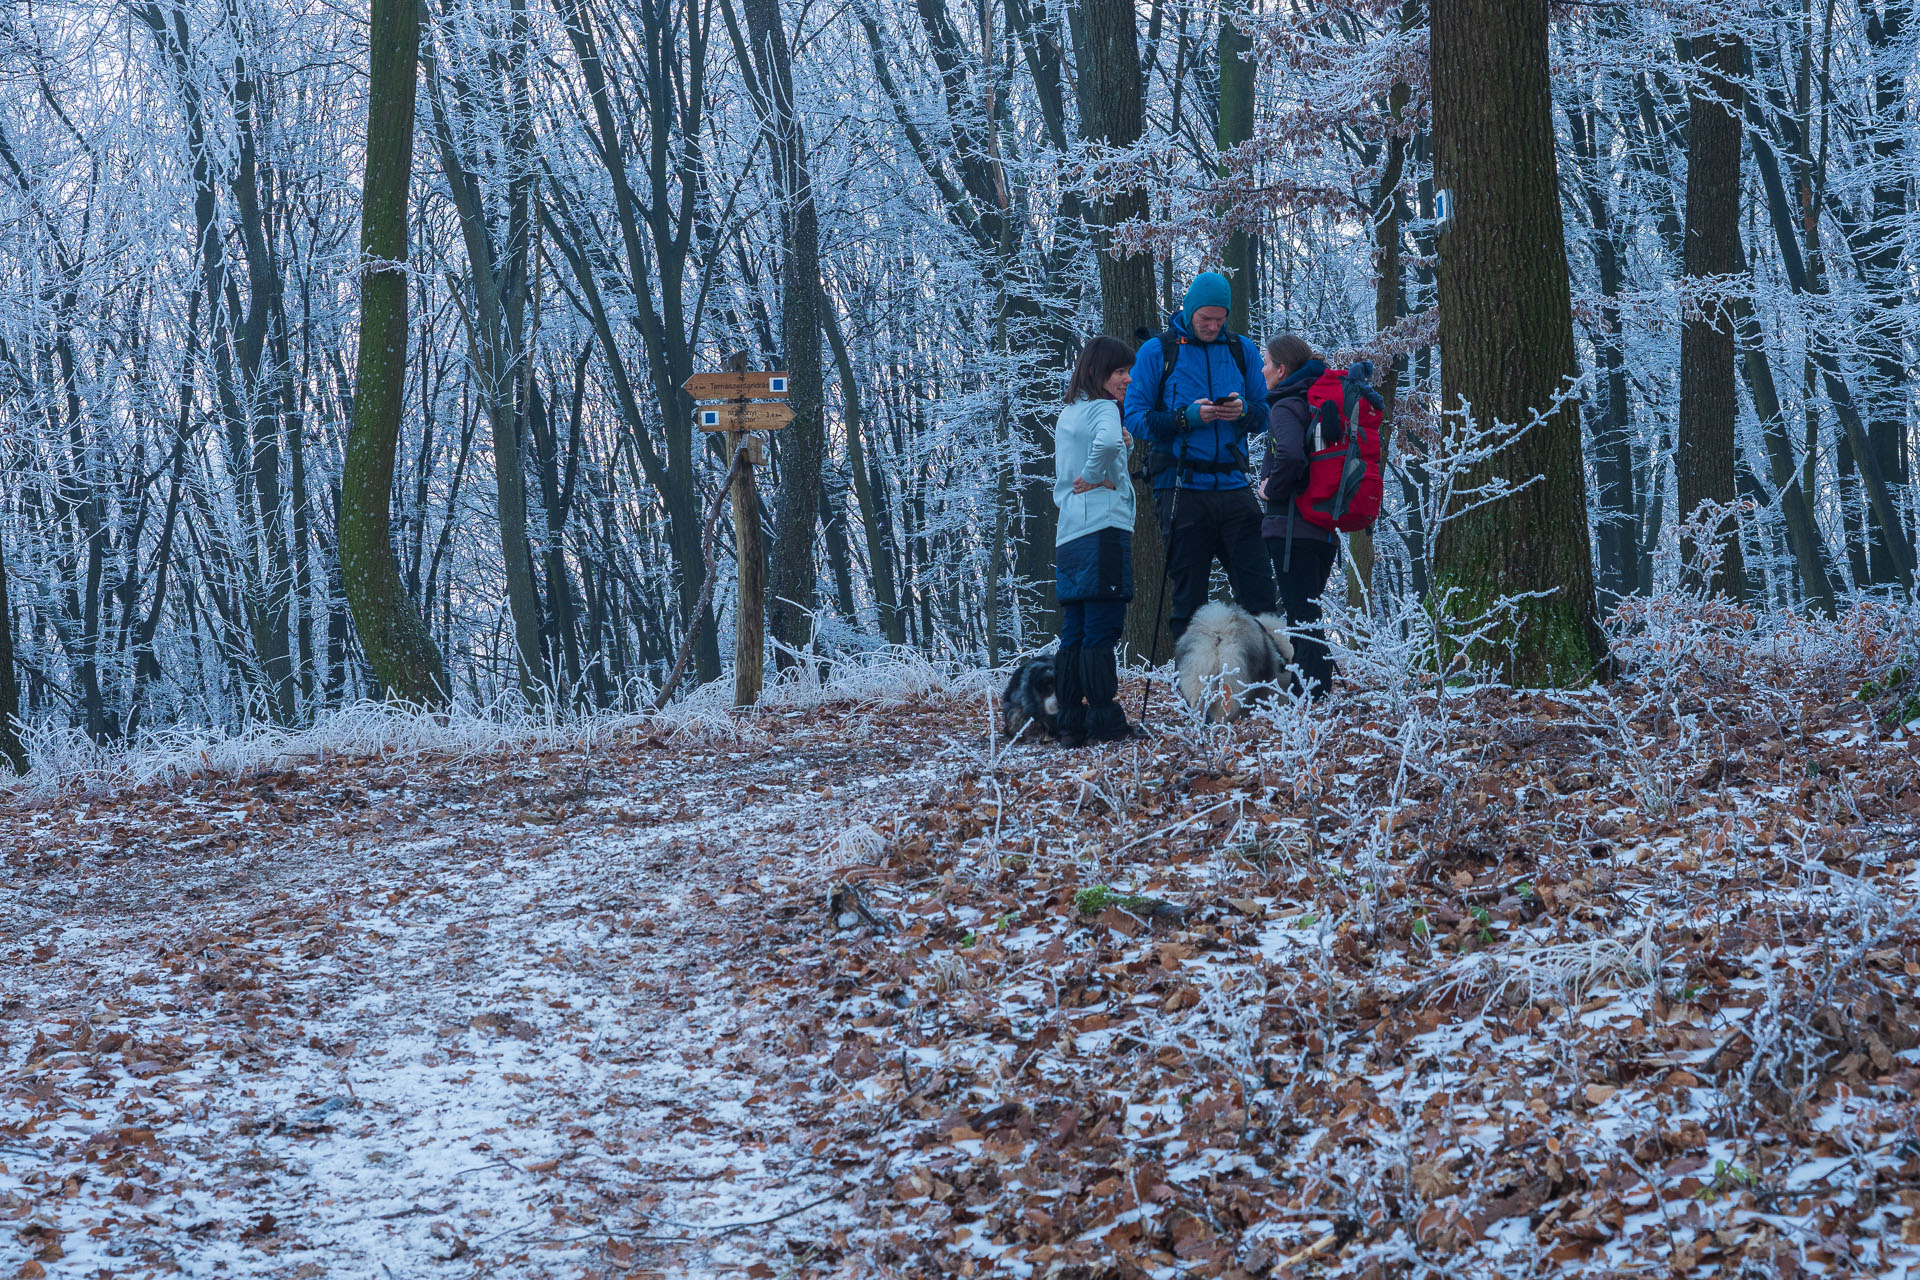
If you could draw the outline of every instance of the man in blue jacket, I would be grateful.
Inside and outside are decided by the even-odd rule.
[[[1237,603],[1254,615],[1275,610],[1276,588],[1261,535],[1262,509],[1250,485],[1248,437],[1265,429],[1267,396],[1259,349],[1247,338],[1224,331],[1232,294],[1228,279],[1210,271],[1195,278],[1163,338],[1144,342],[1137,355],[1124,404],[1124,423],[1133,436],[1148,439],[1156,515],[1166,542],[1166,565],[1171,584],[1170,630],[1177,641],[1207,597],[1213,560],[1220,559]]]

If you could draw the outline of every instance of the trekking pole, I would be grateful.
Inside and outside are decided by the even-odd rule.
[[[1159,602],[1156,607],[1153,634],[1147,658],[1150,665],[1157,649],[1165,603],[1168,574],[1165,567],[1165,545],[1167,540],[1163,538],[1163,571],[1160,588]],[[1153,679],[1150,673],[1143,686],[1142,699],[1135,719],[1144,722],[1148,701],[1153,684]]]

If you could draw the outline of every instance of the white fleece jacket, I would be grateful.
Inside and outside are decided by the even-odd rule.
[[[1127,454],[1119,404],[1111,400],[1082,398],[1062,410],[1056,428],[1054,499],[1059,510],[1056,538],[1057,547],[1104,528],[1134,529],[1135,518],[1135,490],[1127,471]],[[1082,494],[1073,493],[1073,482],[1078,476],[1099,487]]]

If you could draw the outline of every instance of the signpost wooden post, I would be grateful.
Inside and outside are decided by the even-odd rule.
[[[748,452],[739,470],[731,498],[736,539],[738,578],[735,656],[735,706],[755,705],[762,689],[765,627],[765,556],[754,467],[761,461],[759,438],[752,433],[779,429],[793,420],[792,410],[778,401],[787,395],[788,375],[784,372],[751,372],[744,370],[744,355],[730,362],[735,366],[728,372],[692,375],[684,388],[697,401],[720,401],[696,406],[695,424],[698,429],[725,433],[729,466],[744,444]]]

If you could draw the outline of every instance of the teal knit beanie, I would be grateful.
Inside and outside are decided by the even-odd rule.
[[[1209,271],[1202,273],[1196,277],[1185,293],[1181,317],[1188,328],[1192,326],[1194,313],[1200,308],[1214,306],[1230,309],[1232,293],[1229,280],[1221,273]]]

